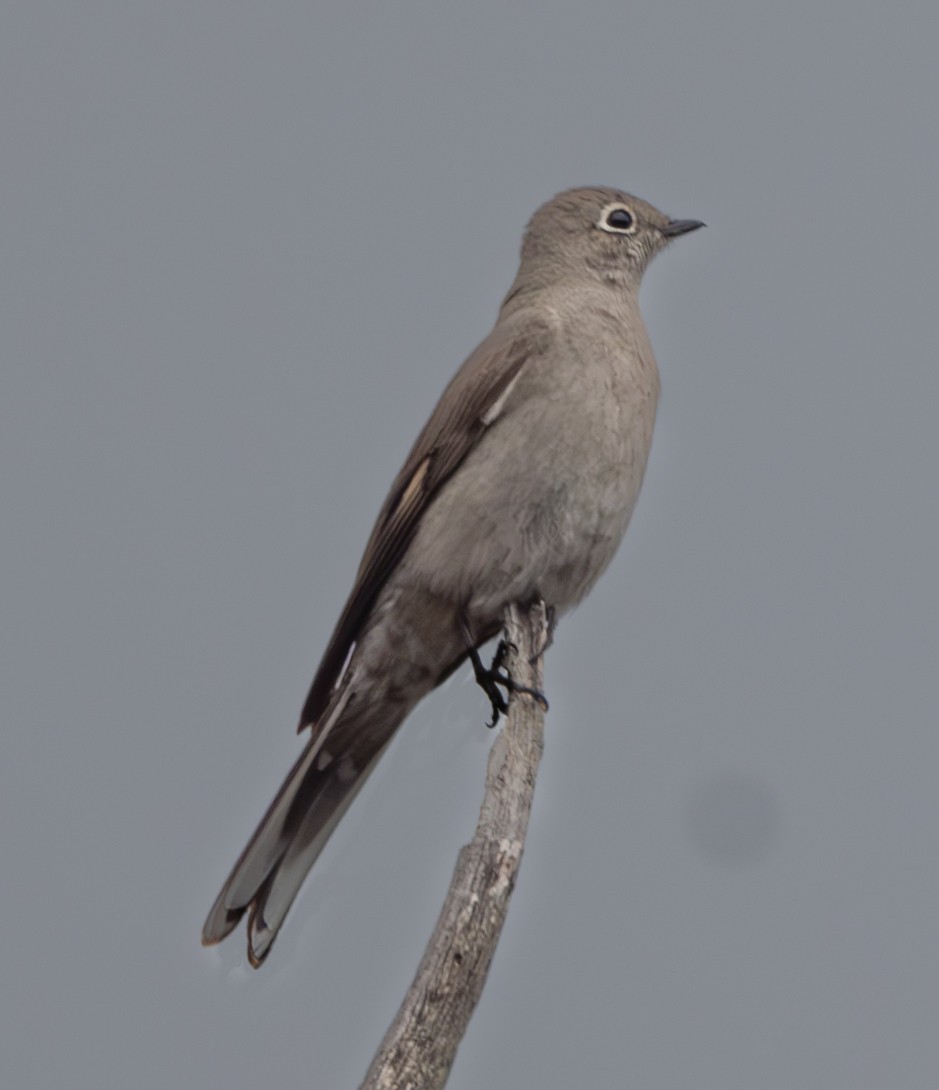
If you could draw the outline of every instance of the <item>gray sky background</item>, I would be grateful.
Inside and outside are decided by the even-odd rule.
[[[708,227],[656,261],[642,295],[665,386],[650,469],[627,543],[591,600],[562,624],[546,666],[552,713],[525,861],[495,966],[450,1080],[451,1090],[638,1086],[646,1090],[873,1090],[934,1087],[939,1069],[939,908],[937,479],[939,155],[936,5],[920,2],[511,3],[435,4],[9,2],[0,17],[2,412],[0,876],[6,939],[0,988],[0,1074],[10,1089],[356,1087],[430,935],[458,848],[471,836],[489,743],[484,699],[465,673],[420,707],[329,847],[262,973],[246,969],[241,935],[214,952],[198,947],[198,929],[220,883],[298,749],[294,721],[388,483],[449,375],[491,325],[531,210],[562,187],[616,184]]]

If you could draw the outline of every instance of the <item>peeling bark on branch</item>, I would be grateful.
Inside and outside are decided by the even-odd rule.
[[[461,849],[451,884],[435,929],[410,988],[375,1057],[360,1090],[440,1090],[447,1080],[457,1049],[482,990],[503,924],[522,855],[538,766],[542,752],[545,708],[532,696],[512,695],[505,726],[493,744],[488,763],[485,794],[473,841]],[[506,668],[517,683],[540,691],[543,686],[543,654],[549,633],[544,602],[525,607],[514,605],[506,613],[505,636],[510,645]]]

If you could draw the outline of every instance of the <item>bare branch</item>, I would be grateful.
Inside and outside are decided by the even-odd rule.
[[[503,925],[523,850],[538,766],[543,748],[544,708],[534,697],[523,694],[511,697],[506,724],[492,747],[488,764],[485,795],[473,841],[461,849],[451,884],[435,929],[410,988],[375,1057],[360,1090],[440,1090],[447,1080],[457,1049],[481,993]],[[549,636],[544,602],[538,602],[528,607],[513,605],[507,612],[504,631],[509,644],[508,671],[518,684],[541,691],[543,684],[543,653]]]

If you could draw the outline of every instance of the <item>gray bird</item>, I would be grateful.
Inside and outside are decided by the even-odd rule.
[[[495,670],[483,670],[477,649],[499,633],[506,606],[540,597],[556,616],[578,604],[605,569],[622,539],[637,499],[651,444],[659,386],[656,364],[637,303],[641,277],[650,259],[673,239],[704,226],[697,220],[672,220],[643,201],[612,188],[580,188],[561,193],[535,212],[523,238],[519,269],[492,331],[463,364],[445,390],[390,489],[365,550],[355,582],[312,683],[297,730],[310,729],[310,738],[223,887],[202,929],[202,943],[213,944],[227,936],[248,912],[248,959],[255,968],[263,962],[309,869],[412,707],[470,657],[497,714],[504,707],[495,684],[513,687]]]

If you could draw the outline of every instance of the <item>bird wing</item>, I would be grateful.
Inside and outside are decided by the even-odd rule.
[[[402,558],[431,500],[499,416],[524,365],[544,355],[553,334],[549,323],[528,319],[521,328],[496,327],[467,359],[447,387],[398,474],[383,505],[364,552],[353,587],[317,671],[302,712],[298,730],[315,727],[329,703],[347,658],[381,589]]]

